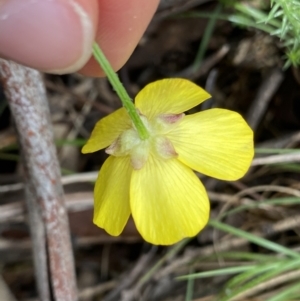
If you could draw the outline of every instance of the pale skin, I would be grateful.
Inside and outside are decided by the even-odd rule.
[[[25,65],[45,72],[62,74],[66,73],[79,72],[89,76],[103,76],[103,73],[91,56],[91,52],[93,41],[97,41],[116,71],[120,69],[129,58],[147,27],[157,8],[159,0],[0,0],[0,54],[2,58],[10,59]]]

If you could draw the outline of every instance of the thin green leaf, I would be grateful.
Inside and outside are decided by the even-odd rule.
[[[300,164],[292,163],[285,163],[281,164],[274,164],[270,167],[277,169],[279,169],[283,171],[287,171],[298,172],[299,174],[300,170]]]
[[[269,261],[273,261],[276,259],[278,259],[274,256],[266,255],[257,253],[245,252],[237,252],[231,251],[229,252],[218,252],[218,254],[214,254],[210,256],[204,258],[205,260],[210,259],[218,258],[220,257],[224,259],[229,259],[244,260],[248,260],[257,262],[261,262],[260,261],[265,263]]]
[[[285,288],[280,292],[278,293],[274,296],[268,299],[267,301],[280,301],[293,300],[294,298],[298,298],[299,301],[300,296],[299,287],[299,283],[297,280],[297,283],[288,287],[289,288]]]
[[[299,258],[300,260],[300,255],[299,253],[292,250],[283,246],[270,241],[247,232],[237,229],[233,227],[217,221],[212,219],[211,219],[208,224],[213,227],[215,228],[223,231],[243,238],[251,242],[256,244],[273,251],[277,253],[281,253],[287,256],[290,256],[294,258]]]
[[[194,287],[194,280],[193,278],[189,278],[187,282],[187,289],[186,294],[185,301],[192,301],[193,297]],[[191,272],[192,274],[192,269]]]
[[[226,283],[225,290],[229,290],[233,291],[240,287],[242,285],[249,281],[255,277],[257,277],[262,274],[271,270],[272,271],[276,270],[281,264],[283,260],[277,259],[278,261],[273,262],[265,264],[260,263],[256,265],[254,269],[247,271],[236,276]]]
[[[233,274],[234,274],[250,270],[254,269],[257,266],[253,265],[248,265],[250,266],[242,266],[232,267],[220,269],[209,271],[196,273],[183,276],[180,276],[175,279],[180,280],[194,279],[211,277],[218,276]]]
[[[298,260],[290,260],[282,262],[275,268],[270,270],[269,272],[264,273],[260,276],[256,277],[252,280],[248,282],[244,285],[240,285],[235,289],[224,289],[225,292],[223,294],[226,296],[222,297],[221,297],[219,301],[230,301],[233,297],[237,298],[240,294],[245,294],[246,291],[252,289],[257,286],[264,282],[269,280],[286,271],[296,269],[300,267],[300,259],[296,259]]]
[[[212,35],[217,21],[219,16],[222,10],[222,6],[223,5],[219,4],[214,11],[209,20],[203,35],[195,60],[193,64],[195,69],[199,68],[203,60],[204,56],[205,53]]]
[[[299,149],[284,149],[268,148],[256,148],[255,150],[255,154],[278,154],[295,153],[300,153]]]

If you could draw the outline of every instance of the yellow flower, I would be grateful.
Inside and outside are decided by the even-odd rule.
[[[253,155],[253,132],[239,114],[225,109],[213,109],[185,116],[184,112],[198,105],[210,97],[208,93],[190,81],[183,79],[165,79],[151,83],[139,92],[135,99],[135,105],[150,135],[149,139],[141,140],[126,111],[122,108],[102,119],[97,123],[87,143],[82,149],[83,153],[94,152],[104,148],[111,155],[102,166],[94,190],[95,207],[94,212],[94,223],[112,235],[119,235],[125,226],[131,213],[138,230],[145,240],[151,243],[165,245],[172,244],[186,237],[195,236],[207,223],[209,216],[209,203],[206,190],[192,169],[209,176],[224,180],[232,181],[241,178],[249,168]]]

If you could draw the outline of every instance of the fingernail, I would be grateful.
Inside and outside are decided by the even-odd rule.
[[[46,72],[59,73],[68,73],[76,71],[82,67],[87,61],[91,55],[91,50],[94,37],[94,31],[92,23],[88,15],[76,1],[72,0],[11,0],[7,1],[0,1],[0,55],[20,63]]]

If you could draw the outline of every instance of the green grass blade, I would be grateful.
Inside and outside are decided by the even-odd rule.
[[[267,148],[255,148],[255,154],[283,154],[296,153],[300,153],[299,149],[285,149]]]
[[[259,245],[267,249],[274,251],[274,252],[283,254],[287,256],[290,256],[294,258],[299,258],[300,260],[300,255],[299,253],[292,250],[283,246],[270,241],[247,232],[237,229],[233,227],[217,221],[211,219],[208,224],[213,227],[222,231],[233,234],[233,235],[238,236],[258,245]]]
[[[240,294],[245,294],[245,292],[255,287],[260,285],[264,282],[272,279],[278,275],[289,270],[298,269],[300,266],[300,259],[296,259],[298,260],[286,260],[283,262],[281,262],[279,266],[275,268],[270,270],[269,272],[265,273],[258,277],[256,277],[244,285],[240,285],[235,289],[230,289],[225,286],[223,295],[224,294],[226,296],[221,297],[219,301],[228,301],[232,300],[233,297],[237,298]]]
[[[192,301],[193,297],[194,287],[194,280],[193,278],[189,278],[187,282],[187,289],[186,294],[185,301]],[[191,271],[192,273],[192,270]]]
[[[218,276],[233,274],[234,274],[250,270],[255,268],[255,265],[251,265],[247,266],[242,266],[232,267],[220,269],[209,271],[191,274],[177,277],[176,279],[179,280],[196,279],[200,278],[204,278]]]
[[[206,262],[209,259],[213,259],[221,257],[221,258],[226,259],[235,259],[241,261],[241,260],[245,261],[246,260],[258,262],[264,262],[273,261],[276,259],[278,259],[274,256],[266,255],[257,253],[243,252],[235,252],[233,251],[229,252],[218,252],[218,254],[214,254],[203,258]]]
[[[283,163],[281,164],[273,164],[269,166],[273,168],[274,169],[284,171],[288,171],[298,173],[300,172],[300,164],[294,163]]]
[[[283,301],[292,300],[296,297],[298,301],[300,299],[300,295],[299,282],[297,282],[297,283],[286,288],[281,292],[277,293],[276,296],[274,296],[268,299],[267,301]]]
[[[60,147],[62,146],[69,145],[81,147],[85,145],[87,141],[86,139],[82,139],[78,138],[76,139],[69,140],[65,139],[59,139],[55,140],[55,142],[56,146]]]
[[[259,208],[263,208],[267,205],[280,205],[284,206],[291,205],[295,205],[300,204],[300,198],[298,197],[284,197],[282,198],[277,198],[266,200],[257,201],[250,204],[240,205],[238,207],[223,213],[220,217],[221,218],[227,217],[234,214],[250,209]]]
[[[271,270],[278,269],[280,266],[283,260],[281,259],[282,260],[276,259],[279,261],[277,262],[273,262],[266,264],[264,264],[260,263],[255,266],[255,268],[249,271],[246,271],[236,276],[229,281],[226,285],[226,289],[234,290],[237,287],[239,287],[246,282],[258,276]]]
[[[209,20],[202,38],[201,41],[195,60],[193,64],[195,69],[199,68],[202,62],[207,48],[215,27],[218,17],[221,13],[222,9],[222,5],[220,4],[219,4],[211,16]]]

